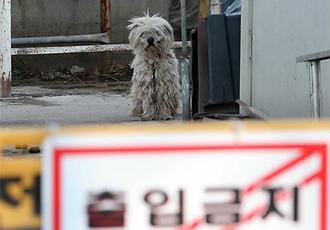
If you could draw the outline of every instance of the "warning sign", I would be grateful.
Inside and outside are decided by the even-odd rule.
[[[154,132],[110,134],[99,136],[60,136],[49,139],[44,147],[45,151],[44,209],[45,229],[87,229],[102,228],[131,230],[136,229],[173,229],[177,230],[200,229],[210,229],[231,230],[235,229],[254,230],[274,229],[289,230],[327,230],[329,215],[329,203],[328,199],[329,187],[328,174],[329,142],[329,130],[287,131],[243,131],[239,132],[199,130],[187,132],[178,128],[172,132],[163,132],[158,126]]]
[[[40,179],[41,163],[40,159],[35,158],[25,159],[2,159],[0,161],[0,229],[13,229],[17,230],[34,229],[39,229],[41,224],[41,220],[40,216],[41,212],[40,207]]]

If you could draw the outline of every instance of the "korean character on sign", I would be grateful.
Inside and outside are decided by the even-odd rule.
[[[214,225],[223,225],[237,223],[240,221],[240,216],[239,212],[241,203],[240,194],[240,190],[236,188],[207,188],[205,192],[209,194],[212,193],[217,193],[217,195],[228,195],[232,197],[228,201],[224,202],[215,201],[211,203],[209,202],[204,204],[205,213],[206,213],[205,217],[206,223]]]
[[[21,178],[19,177],[11,177],[9,178],[1,178],[0,181],[0,199],[7,203],[8,205],[13,206],[19,206],[21,203],[21,199],[17,199],[10,194],[8,190],[8,189],[11,185],[12,184],[21,184]],[[36,175],[34,178],[34,182],[33,187],[27,188],[21,188],[23,189],[23,193],[27,195],[32,196],[33,200],[33,207],[32,209],[35,215],[40,215],[41,212],[40,207],[41,192],[40,194],[40,175]]]
[[[153,226],[164,227],[177,226],[183,224],[183,207],[184,203],[183,196],[183,191],[179,189],[178,198],[178,210],[173,213],[166,213],[162,212],[162,208],[164,208],[168,205],[169,199],[168,195],[163,191],[161,190],[152,190],[147,193],[144,198],[145,202],[150,206],[150,224]]]
[[[269,195],[269,200],[268,205],[265,212],[263,213],[262,218],[264,219],[271,214],[276,214],[283,218],[284,218],[284,215],[279,209],[276,205],[277,200],[279,199],[281,194],[283,195],[287,194],[287,190],[286,192],[283,188],[268,188],[264,187],[263,190],[267,192]],[[299,191],[299,187],[293,187],[291,192],[292,196],[292,217],[293,221],[298,221],[299,217],[298,215]]]
[[[126,205],[124,201],[125,197],[123,191],[103,191],[98,193],[93,192],[89,193],[89,203],[87,208],[89,227],[98,228],[105,227],[103,228],[110,227],[121,227],[125,226],[125,219]]]

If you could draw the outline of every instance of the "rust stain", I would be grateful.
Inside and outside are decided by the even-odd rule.
[[[111,26],[110,23],[110,11],[111,9],[110,4],[110,0],[100,0],[101,10],[101,33],[108,33],[110,39]]]
[[[209,1],[207,0],[200,0],[199,16],[200,20],[204,20],[207,16],[209,13]]]
[[[6,97],[11,97],[11,74],[10,72],[8,73],[9,77],[4,71],[1,75],[2,75],[0,79],[0,96],[1,98]]]

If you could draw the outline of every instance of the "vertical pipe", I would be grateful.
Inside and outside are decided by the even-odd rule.
[[[252,107],[253,106],[252,95],[252,62],[253,34],[253,0],[242,1],[241,10],[241,48],[240,61],[241,65],[240,69],[240,99],[248,105]],[[240,114],[250,116],[250,111],[241,106],[240,107]]]
[[[187,56],[187,47],[186,40],[187,42],[186,31],[186,0],[181,0],[181,27],[182,45],[182,56],[185,57]]]
[[[210,13],[213,14],[219,14],[221,13],[221,9],[220,0],[210,0]]]
[[[187,47],[186,26],[186,4],[185,0],[181,0],[181,25],[182,47],[182,53],[181,64],[182,86],[182,100],[183,116],[183,120],[189,120],[191,119],[190,108],[190,87],[189,66],[189,61],[187,55]]]
[[[11,0],[0,0],[0,56],[0,97],[11,97]]]
[[[310,88],[310,95],[311,111],[311,115],[314,120],[320,119],[321,115],[321,98],[320,79],[320,60],[310,61],[310,74],[309,78]]]
[[[199,18],[200,20],[204,20],[207,16],[209,14],[210,6],[209,7],[210,3],[209,0],[200,0],[199,14]]]
[[[111,12],[110,0],[100,0],[100,24],[101,22],[100,28],[100,32],[103,33],[107,33],[109,42],[111,42],[111,35],[110,10]],[[105,72],[109,72],[111,68],[112,65],[111,64],[112,54],[108,52],[102,53],[102,57],[101,55],[102,61],[102,71]]]

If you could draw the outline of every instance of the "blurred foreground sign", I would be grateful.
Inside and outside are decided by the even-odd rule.
[[[5,159],[0,157],[0,229],[10,230],[11,229],[20,230],[35,229],[39,229],[41,221],[40,214],[41,214],[40,207],[40,180],[41,162],[39,158],[19,159],[16,158],[12,159]]]
[[[102,135],[58,136],[48,139],[44,146],[43,216],[46,230],[99,229],[120,229],[131,230],[141,229],[188,230],[192,229],[249,230],[279,229],[284,230],[328,230],[329,210],[329,166],[329,129],[272,129],[262,128],[257,130],[241,127],[237,130],[224,129],[220,126],[214,124],[210,125],[165,127],[156,125],[154,129],[145,130],[143,125],[138,132],[136,128],[126,132],[110,133]]]

